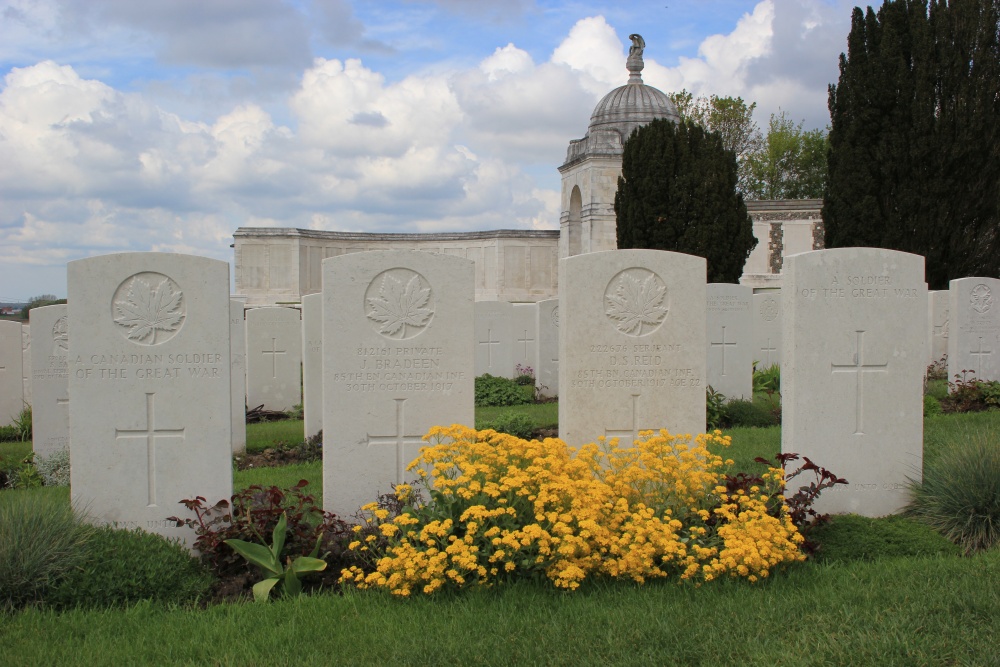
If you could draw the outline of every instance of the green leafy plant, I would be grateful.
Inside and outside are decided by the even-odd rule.
[[[768,427],[777,425],[778,421],[772,411],[764,402],[752,401],[739,399],[730,401],[723,406],[722,424],[726,427]]]
[[[933,396],[925,394],[923,398],[923,413],[925,417],[929,417],[939,415],[943,412],[940,401]]]
[[[963,548],[967,554],[986,550],[1000,544],[1000,452],[995,433],[979,431],[970,435],[968,441],[945,451],[939,458],[925,462],[922,482],[911,481],[910,488],[912,496],[903,513],[933,528]]]
[[[970,371],[963,370],[961,374],[955,374],[954,381],[949,383],[949,394],[940,401],[943,411],[948,413],[955,412],[959,413],[983,411],[1000,406],[1000,382],[977,380]]]
[[[715,429],[721,426],[724,414],[725,396],[719,392],[716,391],[709,385],[706,390],[706,424],[708,429]]]
[[[480,407],[488,407],[511,406],[530,403],[531,399],[514,380],[495,376],[489,374],[485,374],[475,378],[475,406]]]
[[[514,411],[505,411],[483,426],[484,429],[491,429],[501,433],[507,433],[523,439],[530,439],[534,432],[534,424],[531,418],[526,415],[513,412]]]
[[[32,410],[30,405],[25,404],[18,415],[13,421],[11,425],[15,428],[18,439],[24,443],[32,439]]]
[[[753,393],[780,393],[780,366],[776,364],[760,370],[754,367],[753,376]]]
[[[298,575],[322,571],[327,567],[327,563],[317,557],[321,544],[322,536],[318,537],[312,553],[308,556],[300,556],[293,560],[289,558],[283,567],[281,558],[286,536],[287,524],[287,515],[283,512],[272,534],[272,546],[268,546],[237,539],[229,539],[224,542],[251,563],[259,567],[265,578],[253,586],[254,599],[261,603],[269,598],[271,590],[279,583],[283,584],[283,591],[286,596],[298,596],[303,588]]]

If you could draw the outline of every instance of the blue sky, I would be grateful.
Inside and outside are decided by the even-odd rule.
[[[738,96],[757,103],[756,119],[763,128],[779,109],[811,128],[827,125],[826,87],[837,78],[837,56],[845,48],[852,3],[835,0],[673,0],[618,2],[527,0],[0,0],[0,300],[50,293],[64,296],[66,261],[104,253],[148,250],[191,253],[232,261],[232,234],[239,226],[282,226],[350,231],[415,232],[558,227],[560,166],[569,141],[584,136],[593,105],[607,92],[628,80],[624,64],[630,32],[640,32],[646,41],[644,80],[662,90]]]

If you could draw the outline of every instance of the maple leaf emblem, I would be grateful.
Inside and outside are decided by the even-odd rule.
[[[386,273],[383,277],[378,297],[367,298],[368,304],[371,309],[367,316],[371,320],[380,324],[378,332],[390,337],[406,338],[406,326],[420,328],[425,327],[433,311],[426,307],[431,293],[430,287],[422,287],[420,276],[415,273],[406,283]]]
[[[617,322],[616,327],[621,332],[635,336],[643,335],[643,325],[657,326],[662,322],[667,313],[667,308],[662,305],[666,292],[666,286],[651,271],[644,279],[634,273],[621,275],[613,294],[606,295],[607,308],[606,315]]]
[[[184,319],[184,313],[182,309],[182,291],[173,289],[170,279],[164,278],[155,288],[141,278],[133,277],[127,289],[126,300],[115,302],[115,313],[114,321],[121,326],[129,328],[127,339],[151,345],[156,344],[156,331],[175,331]]]

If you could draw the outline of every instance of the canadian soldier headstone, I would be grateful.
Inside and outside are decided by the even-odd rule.
[[[231,389],[233,449],[234,453],[246,452],[246,349],[245,298],[230,298]]]
[[[946,359],[948,353],[950,290],[936,290],[928,292],[929,306],[929,327],[930,353],[928,364],[939,362]]]
[[[251,409],[263,405],[265,410],[289,411],[302,402],[301,383],[302,341],[300,310],[279,306],[255,308],[246,311],[247,345],[247,383],[248,405]]]
[[[71,491],[74,501],[98,523],[145,530],[193,543],[194,532],[166,519],[187,514],[180,501],[201,496],[213,504],[232,495],[229,293],[229,264],[196,256],[161,253],[122,253],[78,260],[68,263],[68,350],[71,469]]]
[[[780,364],[782,351],[781,336],[782,315],[781,308],[781,289],[768,289],[753,293],[753,335],[754,341],[752,351],[753,360],[757,362],[756,369],[761,370]]]
[[[322,429],[323,391],[322,360],[322,293],[316,293],[302,297],[303,361],[303,391],[304,433],[306,438],[317,435]]]
[[[530,368],[530,374],[537,378],[538,356],[538,306],[533,303],[514,303],[512,311],[512,327],[513,339],[512,354],[513,366],[512,373],[514,377],[523,374]]]
[[[480,301],[475,303],[475,372],[477,376],[487,374],[499,377],[513,378],[513,307],[512,303],[493,301]]]
[[[730,399],[752,399],[753,350],[752,319],[753,294],[751,287],[724,283],[712,283],[707,285],[707,382],[715,391]]]
[[[15,321],[0,321],[0,425],[8,425],[16,420],[24,406],[23,397],[23,364],[22,341],[22,328],[20,323]]]
[[[404,470],[426,443],[421,439],[434,425],[473,424],[474,348],[473,324],[474,264],[471,260],[417,251],[376,251],[327,258],[323,263],[323,340],[337,342],[323,346],[324,396],[323,428],[324,508],[346,518],[396,485],[416,477]]]
[[[538,303],[538,365],[536,377],[539,396],[552,397],[558,396],[559,390],[559,360],[558,356],[559,334],[559,299],[549,299]]]
[[[34,398],[32,410],[32,430],[33,450],[37,458],[45,458],[69,447],[68,341],[67,305],[61,304],[34,308],[29,313],[29,319],[36,333],[34,343],[31,348],[32,360],[32,391]]]

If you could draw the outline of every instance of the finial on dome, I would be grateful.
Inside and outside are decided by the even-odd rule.
[[[631,34],[629,37],[632,43],[627,60],[626,66],[630,74],[629,79],[629,83],[642,83],[641,71],[644,67],[643,54],[645,43],[642,37],[638,34]]]

